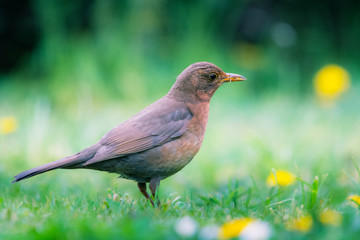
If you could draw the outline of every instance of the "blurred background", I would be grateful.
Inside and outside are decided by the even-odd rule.
[[[264,179],[273,167],[298,168],[335,169],[336,164],[322,164],[330,159],[342,162],[359,153],[359,141],[356,135],[360,128],[354,119],[359,119],[359,80],[360,40],[359,1],[343,0],[316,1],[274,0],[221,1],[211,0],[176,1],[172,0],[130,0],[126,1],[72,0],[16,0],[0,0],[0,151],[0,170],[7,183],[18,172],[77,152],[95,142],[112,127],[132,116],[141,109],[165,94],[174,82],[177,75],[190,64],[199,61],[213,62],[227,72],[240,73],[248,78],[247,82],[227,84],[217,91],[213,99],[207,135],[202,149],[194,162],[173,178],[170,191],[184,190],[181,181],[187,181],[191,185],[209,185],[228,180],[230,176],[248,177],[250,172]],[[97,184],[104,178],[116,182],[124,182],[98,173],[77,171],[60,171],[57,176],[50,172],[47,176],[34,178],[30,183],[45,184],[41,179],[61,179],[71,185],[72,179]],[[208,169],[202,174],[196,174],[199,169]],[[195,176],[196,181],[185,176]],[[265,168],[259,169],[259,163]]]
[[[213,0],[177,1],[163,0],[135,1],[57,0],[52,1],[40,0],[33,1],[25,0],[16,1],[0,0],[0,7],[0,71],[1,90],[6,89],[10,85],[26,92],[44,91],[52,101],[71,102],[78,95],[85,91],[103,98],[135,99],[146,98],[163,93],[172,83],[175,76],[191,63],[198,61],[208,61],[213,62],[228,71],[241,72],[252,80],[247,83],[246,91],[252,94],[258,94],[267,91],[287,91],[293,94],[304,93],[312,88],[312,80],[316,71],[325,64],[333,63],[342,65],[353,74],[357,74],[358,62],[360,58],[360,40],[358,14],[360,2],[348,0],[313,1],[275,0],[219,1]]]

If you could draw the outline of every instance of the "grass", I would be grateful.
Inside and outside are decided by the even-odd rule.
[[[159,195],[163,204],[161,208],[155,210],[139,193],[135,183],[116,178],[116,175],[88,170],[59,170],[41,175],[16,184],[10,184],[13,176],[19,172],[78,151],[94,142],[112,126],[128,118],[148,102],[131,104],[114,101],[95,106],[90,104],[81,111],[81,103],[65,108],[54,108],[45,97],[36,99],[27,95],[16,109],[9,110],[3,103],[1,112],[9,112],[18,118],[19,128],[15,133],[0,136],[0,239],[72,239],[76,238],[99,239],[181,239],[186,238],[175,230],[180,219],[188,215],[197,222],[197,230],[191,239],[201,239],[200,231],[204,226],[215,225],[219,226],[232,219],[247,217],[259,219],[268,223],[273,231],[272,239],[355,239],[360,233],[359,207],[347,199],[350,194],[360,194],[360,150],[359,125],[354,119],[359,119],[357,88],[353,88],[347,95],[331,107],[325,107],[310,97],[299,99],[289,96],[265,95],[257,99],[251,96],[241,97],[226,93],[231,88],[240,89],[246,85],[230,84],[221,88],[212,101],[207,133],[201,150],[192,162],[180,172],[162,182]],[[266,186],[266,178],[274,170],[282,169],[294,173],[297,179],[294,184],[286,187],[277,185],[273,187]],[[308,214],[314,219],[311,229],[303,232],[289,229],[288,223],[291,219]],[[341,212],[342,218],[340,226],[328,226],[319,221],[321,212],[328,208]]]
[[[285,49],[277,46],[268,35],[256,45],[233,39],[237,30],[236,17],[241,17],[243,5],[231,9],[235,14],[224,10],[230,7],[216,1],[193,5],[175,2],[168,5],[151,2],[128,1],[125,5],[98,0],[90,13],[90,28],[69,30],[65,25],[66,20],[79,6],[75,3],[61,4],[40,0],[33,3],[42,36],[39,45],[14,73],[0,76],[0,118],[8,115],[15,116],[20,124],[18,130],[8,135],[0,135],[0,239],[182,239],[187,237],[176,231],[180,220],[189,215],[197,224],[196,234],[189,238],[201,239],[201,229],[207,226],[219,226],[233,219],[247,217],[260,219],[272,226],[272,239],[357,239],[360,234],[359,206],[347,199],[350,194],[360,194],[360,167],[359,86],[355,86],[333,106],[324,106],[311,95],[311,79],[321,66],[335,62],[346,68],[352,74],[354,84],[360,80],[355,51],[347,51],[356,45],[356,21],[344,25],[342,34],[343,48],[332,47],[327,32],[319,33],[319,25],[315,31],[307,25],[303,30],[299,29],[297,46]],[[212,100],[208,128],[201,150],[192,162],[177,174],[161,182],[159,196],[163,204],[160,209],[155,209],[140,195],[135,183],[120,179],[116,175],[88,170],[57,170],[11,185],[12,177],[21,171],[74,153],[94,143],[113,126],[125,120],[166,92],[179,72],[191,63],[204,60],[213,62],[227,71],[243,74],[250,80],[243,84],[229,84],[220,88]],[[295,183],[289,186],[266,186],[267,175],[282,169],[291,172],[297,177]],[[326,208],[338,211],[342,217],[341,226],[330,226],[320,222],[320,215]],[[300,216],[311,216],[313,223],[311,228],[303,232],[289,229],[288,222]],[[221,22],[216,22],[214,12],[219,13]],[[315,19],[326,19],[316,11]]]

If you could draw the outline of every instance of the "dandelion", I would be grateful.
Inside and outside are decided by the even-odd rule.
[[[333,100],[337,98],[344,92],[347,90],[350,84],[350,78],[348,73],[345,69],[340,66],[333,64],[327,65],[320,69],[315,76],[314,81],[314,86],[316,94],[321,98],[327,100]]]
[[[197,226],[198,226],[197,222],[195,220],[188,216],[185,216],[178,221],[175,226],[175,231],[180,235],[184,237],[190,237],[194,236],[197,230]]]
[[[278,170],[275,174],[276,174],[276,178],[273,172],[268,176],[266,182],[268,186],[276,186],[277,184],[280,186],[288,186],[294,184],[294,183],[296,179],[295,175],[290,172],[282,170]]]
[[[199,237],[200,239],[207,240],[217,239],[219,232],[219,227],[216,225],[209,225],[204,227],[200,230]]]
[[[243,230],[240,235],[241,239],[246,240],[265,240],[270,238],[272,230],[268,223],[258,220],[248,224]]]
[[[10,116],[6,117],[0,118],[0,134],[4,134],[5,135],[16,131],[18,125],[17,120],[16,118],[12,116]]]
[[[227,239],[235,237],[238,237],[245,227],[256,220],[252,219],[253,218],[242,218],[240,219],[236,219],[226,223],[220,228],[218,236],[221,239]]]
[[[353,202],[355,202],[359,207],[360,205],[360,196],[358,195],[349,195],[347,199]]]
[[[305,233],[309,232],[311,229],[313,224],[313,220],[311,216],[309,215],[305,215],[291,220],[287,223],[287,227],[289,230],[296,231],[300,232]]]
[[[320,222],[325,225],[340,226],[342,222],[342,216],[340,212],[330,209],[326,209],[320,213],[319,218]]]

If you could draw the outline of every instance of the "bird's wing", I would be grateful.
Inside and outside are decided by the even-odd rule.
[[[84,165],[88,165],[107,160],[147,150],[163,144],[183,135],[187,129],[189,122],[193,115],[187,107],[183,106],[182,107],[162,109],[152,109],[152,111],[144,111],[133,118],[116,127],[106,134],[99,142],[101,146],[98,150],[93,158],[84,163]]]

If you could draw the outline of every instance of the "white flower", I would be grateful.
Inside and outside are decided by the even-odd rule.
[[[185,216],[178,221],[175,226],[175,231],[180,235],[184,237],[191,237],[196,233],[198,224],[197,223],[197,222],[190,217],[189,216]]]
[[[219,231],[219,227],[215,225],[210,225],[203,227],[200,231],[200,236],[199,234],[200,239],[206,240],[217,239]]]
[[[270,238],[271,234],[271,228],[268,223],[261,221],[258,220],[248,224],[243,230],[240,235],[240,239],[245,240],[266,240]]]

